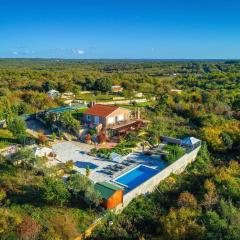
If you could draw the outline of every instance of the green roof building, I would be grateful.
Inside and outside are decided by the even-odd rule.
[[[95,184],[95,189],[100,192],[103,201],[101,205],[107,209],[111,209],[114,208],[118,205],[122,203],[123,203],[123,190],[122,188],[112,184],[108,182],[100,182]]]

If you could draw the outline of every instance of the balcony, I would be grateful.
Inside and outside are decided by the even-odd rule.
[[[132,130],[137,129],[144,125],[146,121],[138,119],[133,120],[135,119],[128,119],[130,120],[125,120],[120,122],[108,125],[108,129],[115,131],[119,132],[117,133],[126,132]]]

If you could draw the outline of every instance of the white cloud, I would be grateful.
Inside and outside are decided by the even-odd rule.
[[[26,50],[22,52],[24,53],[22,54],[27,54],[25,55],[30,54],[34,54],[36,52],[33,50]]]
[[[84,54],[84,51],[82,50],[78,50],[77,53],[81,55],[82,54]]]
[[[72,51],[74,54],[83,55],[85,53],[84,50],[78,49],[72,49]]]
[[[33,50],[29,50],[22,47],[21,49],[19,48],[10,52],[12,55],[19,56],[31,55],[35,53],[35,51]]]

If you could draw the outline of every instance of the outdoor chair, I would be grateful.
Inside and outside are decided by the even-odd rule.
[[[125,166],[128,166],[128,163],[125,161],[124,160],[121,164]]]
[[[116,166],[117,169],[122,169],[122,165],[119,164],[117,165]]]
[[[136,160],[132,159],[130,159],[129,162],[132,163],[136,163]]]
[[[113,172],[109,170],[105,172],[108,174],[106,175],[113,175]]]
[[[112,169],[112,171],[116,172],[117,171],[119,170],[117,166],[114,165]]]
[[[112,175],[113,173],[109,170],[103,169],[101,172],[107,175]]]
[[[113,170],[114,169],[112,165],[108,166],[107,165],[106,169],[111,170]]]
[[[104,169],[111,170],[112,170],[112,165],[109,165],[104,168]]]

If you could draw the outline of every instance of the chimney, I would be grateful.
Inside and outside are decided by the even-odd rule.
[[[95,101],[91,101],[90,103],[90,107],[92,107],[97,103]]]

